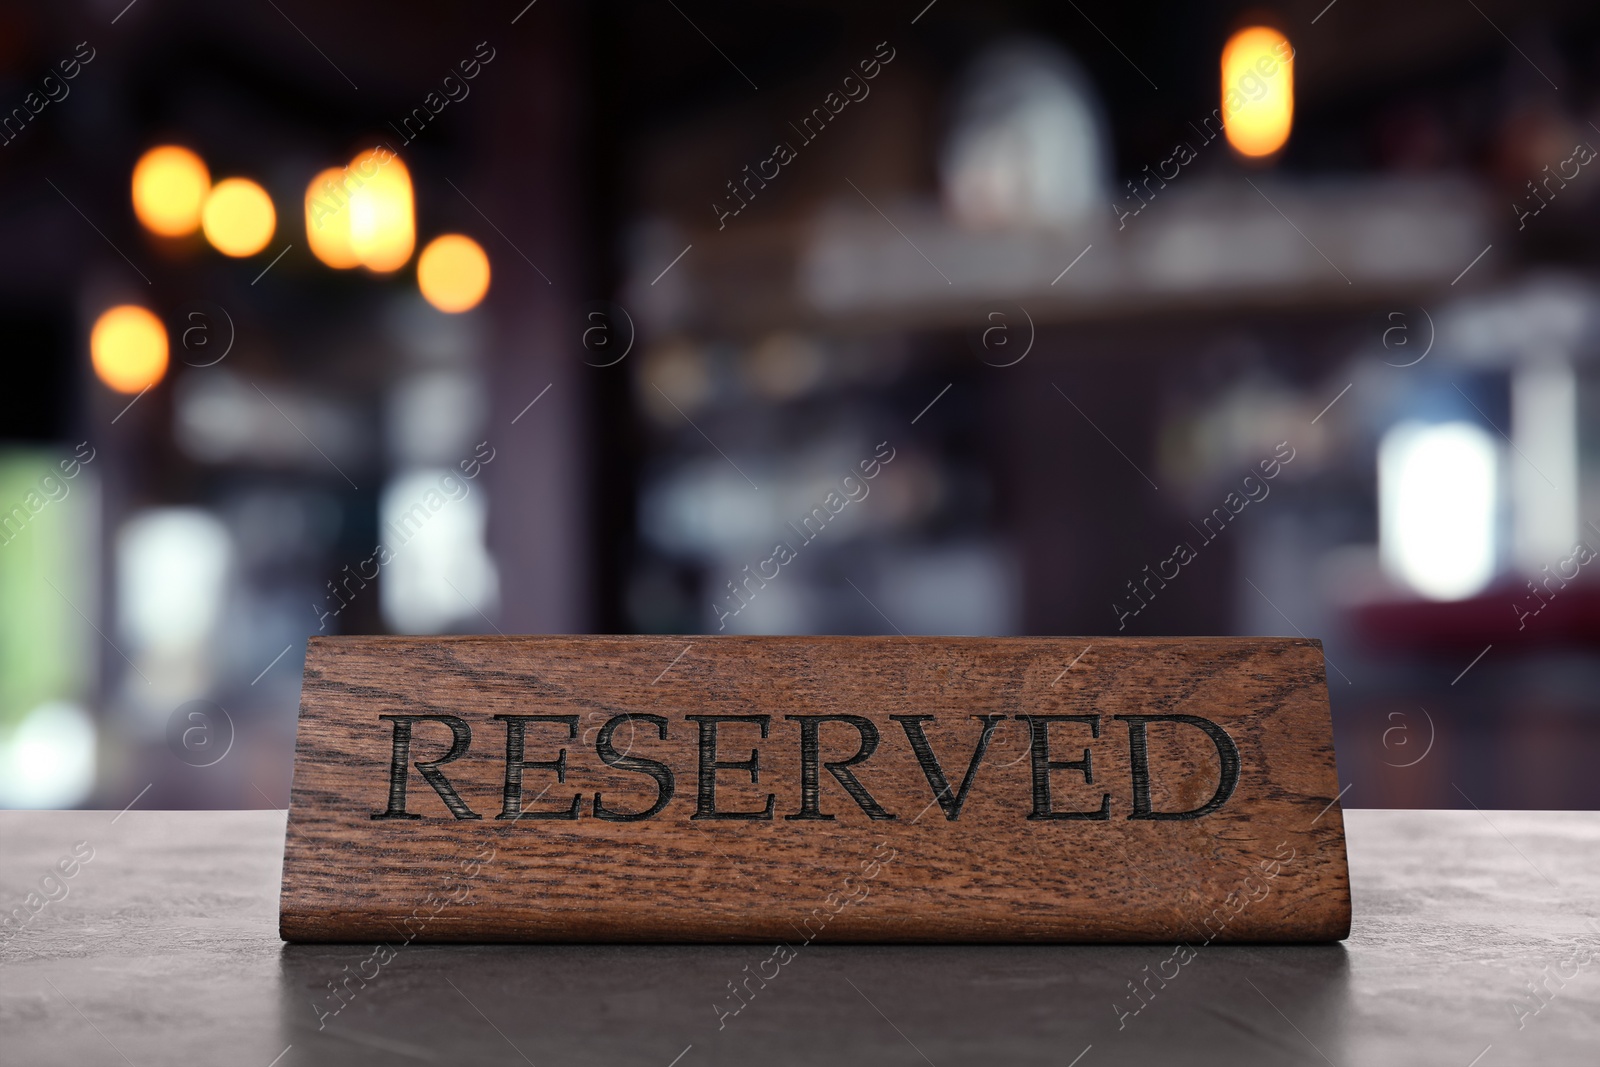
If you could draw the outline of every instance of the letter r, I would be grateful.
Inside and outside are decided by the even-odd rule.
[[[456,716],[439,714],[416,715],[380,714],[379,719],[393,721],[393,733],[387,810],[381,813],[372,813],[371,819],[421,819],[422,815],[406,812],[407,790],[413,723],[420,721],[438,721],[448,726],[452,734],[452,746],[442,758],[430,761],[416,761],[415,767],[438,794],[457,820],[478,819],[482,817],[471,811],[438,767],[465,754],[471,743],[471,731],[468,722]]]

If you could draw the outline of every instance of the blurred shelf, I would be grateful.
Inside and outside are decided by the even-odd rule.
[[[864,203],[839,202],[807,224],[758,228],[733,224],[723,231],[664,230],[639,243],[624,297],[649,333],[700,332],[738,335],[783,328],[860,331],[973,326],[991,311],[1020,307],[1035,324],[1208,311],[1360,305],[1406,298],[1447,287],[1487,248],[1493,231],[1486,195],[1467,179],[1346,179],[1305,184],[1240,176],[1236,180],[1200,179],[1159,192],[1140,214],[1094,220],[1071,230],[976,233],[956,228],[927,200],[882,201],[882,216]],[[694,247],[671,272],[659,272],[687,243]],[[1477,264],[1473,283],[1493,276],[1492,264]]]

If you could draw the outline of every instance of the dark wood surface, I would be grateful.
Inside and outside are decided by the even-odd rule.
[[[1346,811],[1355,921],[1347,942],[1310,946],[1207,946],[1136,1015],[1119,1020],[1131,1001],[1127,986],[1172,957],[1175,946],[808,946],[720,1029],[715,1005],[728,1003],[728,983],[762,967],[770,946],[413,945],[402,950],[335,1015],[324,1017],[330,984],[362,968],[374,945],[285,945],[276,933],[284,816],[277,812],[113,812],[0,812],[0,902],[16,907],[80,840],[96,851],[58,899],[0,947],[0,1063],[38,1067],[389,1065],[416,1063],[650,1067],[763,1064],[1096,1067],[1111,1064],[1593,1067],[1600,1042],[1600,959],[1573,969],[1575,939],[1596,937],[1600,895],[1600,813]],[[1518,1021],[1512,1005],[1532,1010],[1527,983],[1544,983],[1543,1009]]]
[[[562,637],[362,638],[313,638],[306,663],[282,897],[284,937],[304,941],[576,940],[739,941],[1329,941],[1349,930],[1350,898],[1323,661],[1318,643],[1299,639]],[[391,769],[400,730],[411,737],[404,760]],[[706,773],[713,716],[718,772]],[[446,757],[431,784],[416,768]],[[759,750],[759,779],[738,765]],[[508,769],[526,760],[519,787],[508,784]]]

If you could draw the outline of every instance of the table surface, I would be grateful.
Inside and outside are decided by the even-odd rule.
[[[1346,811],[1354,909],[1352,937],[1338,945],[1200,947],[1165,985],[1152,979],[1139,1012],[1129,984],[1172,968],[1173,946],[807,946],[734,1015],[731,989],[771,955],[765,946],[403,946],[379,966],[369,945],[284,945],[275,930],[285,816],[279,812],[0,812],[0,907],[21,908],[28,921],[0,946],[0,1063],[33,1065],[162,1064],[249,1065],[444,1063],[693,1067],[708,1063],[1035,1064],[1070,1067],[1125,1063],[1378,1065],[1600,1065],[1600,812]],[[27,898],[73,849],[93,857],[44,887],[56,898],[29,915]],[[343,979],[349,992],[339,1001],[329,989]]]

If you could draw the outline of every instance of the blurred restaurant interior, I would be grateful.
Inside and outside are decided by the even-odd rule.
[[[10,368],[0,434],[0,805],[23,807],[284,807],[305,641],[315,633],[758,633],[1312,636],[1324,640],[1345,804],[1360,807],[1600,807],[1600,319],[1600,7],[1580,0],[1107,4],[1103,2],[570,0],[468,4],[89,0],[0,6],[0,331]]]

